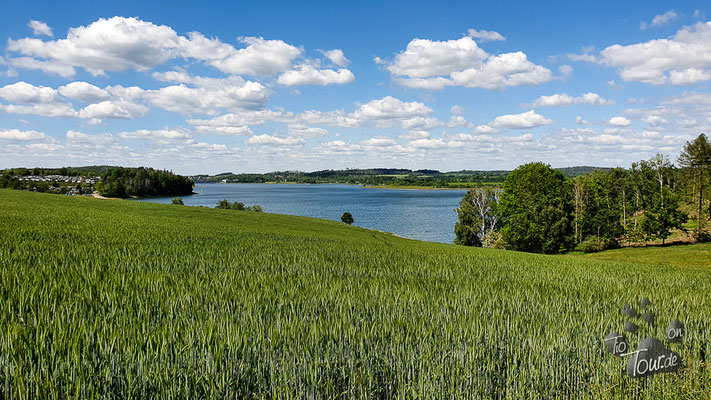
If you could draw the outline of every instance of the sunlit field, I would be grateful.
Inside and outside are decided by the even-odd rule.
[[[702,265],[677,266],[619,262],[567,256],[547,256],[420,242],[330,221],[280,215],[0,190],[0,399],[65,398],[449,398],[650,398],[704,398],[711,388],[711,269]],[[621,331],[624,319],[620,312],[626,303],[639,304],[641,297],[649,297],[659,322],[655,329],[645,326],[628,340],[634,345],[649,334],[662,339],[669,320],[680,319],[689,333],[683,342],[672,348],[683,356],[684,370],[636,380],[623,376],[624,361],[606,352],[602,338],[612,330]]]

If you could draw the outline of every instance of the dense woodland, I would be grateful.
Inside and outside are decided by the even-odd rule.
[[[236,174],[229,172],[216,175],[196,175],[191,177],[195,182],[256,183],[277,182],[300,183],[333,183],[356,184],[371,186],[416,186],[438,188],[447,188],[491,186],[500,186],[511,171],[502,170],[488,171],[465,170],[448,172],[442,172],[435,170],[416,170],[384,168],[371,169],[324,170],[311,172],[289,171],[280,171],[261,174]],[[570,167],[558,169],[566,176],[571,178],[597,170],[608,170],[607,168],[587,167]]]
[[[193,181],[189,178],[175,174],[170,171],[143,167],[131,168],[104,166],[91,166],[87,167],[74,167],[53,169],[41,168],[30,169],[26,168],[7,169],[0,172],[0,188],[8,188],[41,192],[52,192],[65,193],[68,187],[73,188],[75,193],[82,194],[89,194],[95,191],[103,196],[121,198],[183,195],[192,194]],[[85,183],[77,183],[62,179],[66,177],[97,177],[96,182],[91,184]],[[29,179],[31,177],[39,179]]]
[[[711,234],[705,229],[711,214],[711,204],[708,191],[711,186],[711,145],[707,137],[701,133],[693,142],[688,142],[674,165],[668,157],[661,154],[632,164],[628,169],[618,168],[594,171],[571,179],[542,163],[532,163],[521,166],[508,175],[502,189],[474,189],[467,192],[457,209],[459,220],[455,227],[456,243],[464,245],[496,247],[531,252],[556,253],[575,249],[590,252],[632,243],[657,241],[663,244],[674,234],[690,237],[697,241],[709,241]]]

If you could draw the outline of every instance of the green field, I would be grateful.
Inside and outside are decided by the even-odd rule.
[[[582,257],[601,260],[660,265],[664,265],[674,267],[708,267],[711,274],[711,243],[705,243],[701,244],[686,244],[667,246],[632,247],[603,251],[604,252],[586,254]]]
[[[0,190],[0,399],[69,398],[455,398],[626,398],[707,398],[711,387],[711,268],[701,265],[675,266],[603,261],[583,257],[538,255],[419,242],[335,222],[300,217]],[[628,337],[633,346],[649,333],[662,339],[664,328],[671,319],[680,319],[689,331],[684,342],[672,348],[684,357],[684,371],[635,380],[622,376],[623,361],[604,351],[602,338],[613,329],[621,332],[624,319],[620,312],[625,303],[638,304],[643,295],[651,299],[659,324]]]

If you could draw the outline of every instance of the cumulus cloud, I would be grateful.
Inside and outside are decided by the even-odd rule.
[[[157,130],[148,130],[142,129],[140,130],[125,132],[121,132],[117,135],[122,139],[145,140],[155,140],[161,142],[175,141],[180,140],[188,139],[191,137],[188,133],[176,130],[167,129]]]
[[[507,39],[499,33],[495,31],[491,31],[481,30],[478,31],[474,29],[468,29],[468,36],[474,38],[479,39],[480,42],[491,41],[504,41]]]
[[[657,15],[652,19],[651,23],[648,24],[644,21],[640,23],[640,29],[644,30],[648,28],[660,27],[666,25],[673,20],[677,19],[679,15],[673,10],[669,10],[663,14]]]
[[[224,85],[220,87],[210,86],[196,87],[189,87],[183,84],[164,87],[159,89],[146,91],[143,97],[152,104],[166,110],[187,115],[198,113],[204,113],[210,115],[214,115],[221,109],[232,111],[240,109],[257,109],[262,108],[269,98],[269,90],[260,83],[252,81],[246,81],[236,77],[228,81],[223,81]]]
[[[369,120],[380,120],[412,118],[417,117],[422,117],[430,115],[433,111],[431,108],[420,102],[404,102],[391,96],[386,97],[363,104],[354,112],[354,117]]]
[[[303,145],[305,142],[303,138],[283,137],[273,135],[263,134],[261,135],[256,135],[249,138],[246,142],[248,144],[260,145],[281,146],[286,146]]]
[[[33,131],[21,131],[16,129],[4,130],[0,129],[0,140],[15,141],[24,141],[43,140],[48,138],[48,136],[41,132]]]
[[[293,60],[304,51],[281,40],[266,40],[260,37],[244,37],[239,39],[243,43],[247,45],[245,48],[233,51],[231,55],[223,59],[211,61],[208,63],[223,72],[233,74],[244,74],[254,76],[271,76],[289,69]]]
[[[354,81],[355,77],[350,70],[343,68],[338,70],[324,69],[317,69],[308,64],[303,64],[292,70],[286,71],[279,76],[277,82],[282,85],[288,86],[311,85],[317,85],[324,86],[332,84],[346,84]]]
[[[599,94],[590,92],[577,97],[573,97],[567,94],[556,94],[548,96],[541,96],[532,103],[532,106],[537,107],[546,106],[550,107],[571,105],[576,104],[588,104],[600,106],[615,104],[614,100],[609,100],[602,98]]]
[[[46,23],[39,21],[35,20],[31,20],[28,24],[29,27],[32,28],[34,35],[38,36],[41,35],[45,35],[50,37],[54,37],[52,30]]]
[[[448,86],[478,87],[488,89],[503,89],[510,86],[536,85],[553,79],[550,70],[530,62],[522,51],[497,55],[492,55],[481,49],[471,37],[466,36],[456,40],[438,41],[423,39],[413,39],[407,46],[405,50],[397,54],[392,62],[388,63],[378,58],[376,62],[383,63],[398,83],[404,87],[438,90]]]
[[[272,76],[290,69],[293,60],[302,54],[303,50],[280,40],[266,40],[260,37],[243,37],[238,39],[245,47],[238,49],[215,38],[208,38],[198,32],[192,32],[185,36],[178,35],[170,26],[155,24],[135,18],[117,17],[101,18],[88,25],[70,28],[66,38],[46,41],[37,38],[9,39],[7,48],[11,52],[18,53],[25,57],[9,58],[8,63],[22,68],[39,69],[66,77],[74,75],[76,68],[82,68],[95,75],[102,75],[109,71],[122,71],[129,70],[146,71],[175,58],[189,58],[204,62],[226,73],[232,74],[258,76]],[[343,62],[336,53],[332,53],[334,59]]]
[[[488,124],[490,127],[499,128],[505,128],[520,129],[531,128],[551,124],[555,121],[547,119],[533,110],[519,114],[504,115],[496,117],[492,122]]]
[[[108,100],[97,103],[91,104],[79,111],[79,117],[87,119],[131,119],[148,115],[149,109],[142,105],[123,100],[111,101]]]
[[[57,90],[62,96],[78,100],[89,103],[95,103],[106,100],[110,97],[109,93],[107,91],[86,82],[76,81],[60,87]]]
[[[61,100],[60,99],[56,90],[52,88],[43,86],[35,86],[24,81],[20,81],[0,88],[0,97],[10,102],[19,103],[53,103]]]
[[[646,42],[623,46],[618,44],[608,47],[601,52],[602,62],[607,65],[618,68],[620,76],[624,81],[636,81],[659,85],[669,82],[676,85],[687,85],[711,79],[711,58],[707,55],[711,53],[711,22],[700,22],[692,26],[682,28],[673,36],[669,39],[657,39]]]
[[[631,121],[628,119],[624,117],[618,116],[612,118],[608,121],[610,125],[617,127],[626,127],[631,125]]]
[[[350,64],[350,61],[345,57],[344,52],[340,49],[334,49],[326,51],[322,50],[319,50],[322,54],[334,64],[341,67],[344,67]]]

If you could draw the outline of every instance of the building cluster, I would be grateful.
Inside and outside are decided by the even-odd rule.
[[[101,181],[101,177],[68,176],[60,175],[47,175],[43,176],[31,175],[26,176],[16,176],[14,177],[21,181],[46,182],[51,182],[80,183],[84,183],[94,185],[98,182]]]

